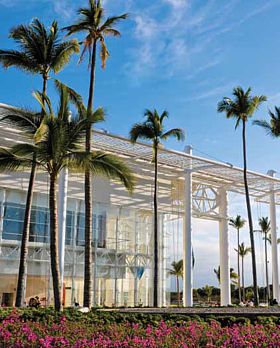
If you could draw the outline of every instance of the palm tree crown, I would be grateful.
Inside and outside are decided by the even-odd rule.
[[[229,221],[229,225],[233,227],[238,230],[239,229],[243,228],[245,226],[246,220],[244,219],[239,215],[238,214],[235,218],[231,218]]]
[[[167,117],[168,119],[168,112],[164,111],[160,116],[157,110],[152,111],[147,109],[144,114],[146,118],[145,122],[140,123],[136,123],[132,128],[130,132],[130,139],[134,144],[139,138],[149,140],[153,142],[154,147],[158,146],[162,140],[166,140],[171,137],[175,137],[178,140],[184,140],[184,131],[179,128],[174,128],[170,130],[166,131],[164,126],[164,122]]]
[[[244,257],[251,252],[251,248],[250,247],[246,247],[244,243],[243,242],[239,245],[238,252],[239,250],[239,254],[242,258]],[[234,250],[237,252],[237,249]]]
[[[87,50],[89,53],[89,61],[91,65],[92,48],[98,41],[100,44],[100,55],[102,66],[102,68],[105,68],[107,59],[109,56],[109,52],[106,45],[105,40],[105,36],[113,36],[117,37],[121,35],[119,31],[114,28],[114,27],[119,21],[127,18],[129,14],[123,14],[119,16],[115,16],[104,19],[105,12],[100,0],[88,0],[89,6],[85,8],[81,8],[77,11],[80,16],[80,20],[76,23],[72,25],[68,26],[62,29],[67,31],[67,35],[71,35],[75,33],[86,32],[87,34],[83,42],[83,49],[81,54],[80,61],[82,60]]]
[[[236,118],[236,129],[242,121],[246,122],[254,113],[257,110],[261,103],[267,100],[266,96],[263,95],[259,96],[251,96],[251,88],[248,88],[245,92],[241,87],[237,87],[233,89],[233,94],[234,98],[233,99],[226,97],[218,104],[218,112],[225,112],[227,118]]]
[[[10,38],[14,39],[19,46],[19,50],[0,50],[0,62],[7,68],[14,66],[31,73],[38,73],[47,79],[51,70],[56,74],[68,63],[72,53],[79,53],[79,42],[75,39],[61,42],[59,35],[59,30],[57,22],[54,20],[48,30],[38,19],[34,19],[29,25],[20,25],[14,28],[10,32]]]
[[[270,225],[270,220],[269,222],[268,217],[261,217],[263,218],[259,218],[259,225],[261,229],[261,232],[265,234],[265,236],[267,236],[271,228]]]
[[[171,266],[172,268],[168,270],[168,273],[173,276],[183,277],[183,260],[179,260],[178,262],[174,261],[172,262]]]

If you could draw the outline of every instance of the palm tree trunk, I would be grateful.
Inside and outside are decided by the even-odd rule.
[[[84,186],[85,192],[85,249],[84,272],[84,296],[83,303],[84,307],[90,308],[92,305],[92,185],[92,177],[90,171],[86,169],[85,174],[85,182]],[[91,70],[90,77],[90,82],[88,104],[87,112],[89,116],[93,109],[94,88],[95,76],[96,54],[96,40],[93,45],[92,52]],[[85,144],[86,150],[89,154],[91,152],[92,134],[92,129],[91,125],[89,125],[86,132],[86,142]]]
[[[179,282],[179,278],[177,274],[176,279],[176,283],[177,291],[177,295],[178,307],[180,307],[180,295]]]
[[[59,265],[58,242],[58,229],[57,206],[57,178],[56,174],[51,174],[50,177],[49,200],[50,218],[50,248],[51,266],[53,282],[54,302],[55,306],[55,310],[59,311],[62,309],[61,298],[61,285],[59,269]]]
[[[240,236],[240,230],[238,227],[237,232],[237,243],[238,241],[237,249],[237,253],[238,269],[238,284],[239,290],[238,288],[239,292],[239,302],[241,302],[241,294],[240,277],[240,256],[239,252]]]
[[[20,308],[23,304],[25,295],[25,291],[27,274],[27,266],[28,248],[28,244],[30,233],[30,226],[32,206],[33,196],[33,192],[36,176],[36,171],[37,167],[35,162],[37,157],[34,154],[33,161],[34,161],[31,170],[28,187],[26,200],[26,204],[22,234],[20,256],[20,260],[17,285],[16,300],[15,306]],[[43,76],[43,92],[45,95],[47,88],[47,76]]]
[[[24,300],[26,283],[27,271],[28,242],[29,241],[30,229],[31,212],[32,208],[33,192],[36,174],[36,164],[34,161],[31,171],[29,180],[29,184],[27,193],[25,213],[24,217],[24,221],[22,235],[20,255],[20,260],[18,278],[17,286],[16,301],[15,306],[20,308],[23,304]]]
[[[157,200],[158,186],[157,182],[158,178],[158,146],[156,143],[154,146],[154,159],[155,163],[154,182],[154,280],[153,303],[154,307],[158,307],[159,306],[158,299],[158,204]]]
[[[254,299],[254,303],[257,307],[259,303],[259,298],[257,280],[256,259],[255,250],[254,237],[254,233],[252,216],[250,200],[248,184],[247,175],[247,164],[246,143],[246,122],[247,121],[243,120],[243,129],[242,133],[243,145],[243,149],[244,171],[244,183],[245,189],[246,203],[248,216],[249,228],[250,239],[251,245],[252,261],[253,283]]]
[[[266,284],[267,288],[266,292],[267,298],[267,303],[269,303],[270,297],[269,281],[268,266],[267,248],[267,236],[265,233],[265,261],[266,277]]]
[[[245,289],[244,274],[244,256],[242,256],[242,282],[243,296],[243,300],[244,304],[246,300],[245,293]]]

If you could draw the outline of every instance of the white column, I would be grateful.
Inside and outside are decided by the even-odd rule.
[[[151,268],[152,266],[150,262],[146,264],[148,265],[147,266],[145,272],[145,286],[146,290],[145,297],[145,306],[149,306],[150,304],[150,298],[151,288],[150,286],[152,278],[151,275]],[[150,238],[150,234],[151,222],[149,216],[146,216],[144,220],[145,226],[145,237],[146,251],[145,249],[146,257],[146,263],[147,261],[147,255],[150,255],[151,251]]]
[[[183,304],[186,308],[186,306],[193,306],[193,279],[192,256],[192,171],[191,173],[192,168],[191,168],[185,172],[185,211],[183,233]],[[186,152],[192,156],[192,147],[190,146],[186,148]]]
[[[99,206],[100,205],[96,204],[95,219],[95,228],[93,238],[93,243],[94,241],[93,247],[94,255],[93,274],[93,305],[96,306],[98,305],[97,300],[97,296],[98,288],[97,290],[98,274],[98,255],[97,251],[99,235],[99,231],[98,227],[99,221],[98,223],[99,210]],[[94,208],[94,203],[92,200],[92,205]],[[94,197],[94,195],[92,192],[92,196]]]
[[[160,212],[158,215],[158,262],[158,299],[159,307],[162,307],[163,301],[163,292],[162,285],[163,267],[163,260],[162,253],[163,249],[162,248],[162,240],[163,224],[162,215]]]
[[[139,247],[138,249],[139,241],[138,234],[139,224],[141,227],[140,221],[138,221],[138,217],[136,213],[135,216],[135,250],[134,248],[135,253],[134,258],[135,256],[135,261],[133,266],[135,267],[134,274],[134,306],[136,307],[138,304],[139,299],[138,298],[138,285],[137,268],[139,265],[138,259]]]
[[[167,250],[166,240],[165,225],[164,214],[162,214],[162,258],[162,270],[163,268],[162,277],[162,306],[165,307],[167,306],[167,254],[166,256]]]
[[[78,213],[80,212],[79,205],[79,201],[77,200],[76,199],[75,204],[74,221],[73,225],[72,236],[72,248],[73,256],[72,273],[72,277],[71,296],[71,304],[74,305],[74,302],[78,302],[78,298],[76,296],[76,270],[77,256],[76,252],[77,238],[77,232],[78,224],[77,226],[78,218]]]
[[[68,169],[64,167],[60,173],[59,178],[59,184],[58,189],[59,193],[58,208],[58,218],[59,240],[59,264],[61,279],[61,293],[63,297],[64,270],[65,252],[65,243],[66,227],[67,205],[67,201],[68,179]]]
[[[226,306],[231,304],[231,298],[230,275],[230,271],[229,250],[229,246],[228,223],[228,209],[227,194],[226,189],[222,188],[219,191],[219,212],[220,216],[219,225],[219,237],[220,259],[220,280],[221,302],[221,306]]]
[[[279,302],[280,301],[279,290],[279,270],[278,266],[277,233],[276,212],[275,198],[274,189],[272,184],[271,188],[270,197],[270,213],[271,235],[271,241],[272,263],[272,271],[273,293],[273,299],[275,299]],[[273,170],[269,170],[267,174],[273,177],[275,176],[275,172]]]

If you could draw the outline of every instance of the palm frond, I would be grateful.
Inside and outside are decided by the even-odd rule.
[[[105,29],[103,33],[104,33],[105,36],[112,36],[117,37],[121,36],[121,34],[118,30],[110,28],[109,29]]]
[[[11,151],[10,151],[6,149],[0,148],[0,172],[6,172],[21,171],[27,168],[31,167],[32,163],[33,163],[32,159],[25,159],[18,156]]]
[[[64,84],[60,81],[56,79],[54,81],[56,89],[60,94],[64,88],[66,92],[67,92],[69,100],[76,108],[77,109],[80,116],[81,118],[86,112],[86,108],[83,102],[83,100],[80,94],[78,94],[75,90]]]
[[[15,127],[19,129],[28,135],[31,136],[35,134],[42,121],[42,117],[41,113],[32,112],[26,109],[21,109],[14,107],[6,105],[0,104],[0,121],[4,122],[9,125]]]
[[[60,71],[69,63],[71,56],[75,53],[79,53],[80,51],[80,47],[79,42],[75,39],[68,41],[62,43],[56,48],[54,53],[53,54],[53,58],[51,62],[51,68],[53,69],[54,73],[58,73]]]
[[[119,158],[116,156],[99,151],[94,152],[90,154],[84,152],[78,151],[80,152],[73,152],[67,155],[66,157],[69,168],[75,171],[82,172],[86,169],[90,169],[91,172],[95,175],[99,175],[107,177],[107,178],[117,180],[121,182],[129,192],[132,192],[135,184],[135,179],[130,168]]]
[[[139,139],[154,140],[155,136],[155,134],[153,128],[145,123],[136,123],[131,129],[129,134],[131,142],[134,143]]]
[[[105,69],[106,67],[106,62],[109,56],[110,55],[108,50],[106,46],[106,44],[104,39],[103,37],[100,41],[100,57],[102,65],[102,69]]]
[[[45,95],[39,91],[36,91],[32,93],[33,96],[37,101],[40,105],[42,109],[45,114],[49,114],[47,113],[53,114],[53,111],[51,102],[48,96]],[[45,103],[46,105],[47,103],[47,109],[46,107]]]
[[[126,13],[119,16],[115,16],[107,18],[103,25],[100,27],[100,31],[102,32],[107,29],[110,29],[115,25],[122,20],[124,20],[128,18],[128,14]]]
[[[3,66],[5,68],[13,67],[13,66],[30,73],[36,73],[40,72],[40,68],[35,64],[34,60],[30,59],[30,58],[25,52],[21,52],[14,50],[0,50],[0,62]]]
[[[163,140],[167,140],[168,138],[173,137],[177,138],[178,141],[183,141],[185,139],[185,135],[183,130],[179,128],[174,128],[164,133],[161,137]]]

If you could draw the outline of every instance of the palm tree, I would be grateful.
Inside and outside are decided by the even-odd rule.
[[[268,217],[261,217],[263,218],[259,218],[259,220],[260,232],[264,235],[265,247],[265,262],[266,278],[267,294],[266,292],[267,302],[269,302],[270,296],[269,278],[268,271],[268,261],[267,244],[269,236],[269,232],[271,229],[270,224],[270,220],[269,222]]]
[[[246,299],[245,294],[245,290],[244,273],[244,260],[245,256],[249,254],[251,252],[251,248],[247,247],[246,248],[243,242],[239,245],[238,251],[236,248],[235,251],[238,252],[241,258],[241,267],[242,281],[243,297],[243,301],[244,303]]]
[[[230,268],[230,278],[233,285],[239,284],[238,283],[238,278],[239,280],[238,274],[235,273],[233,268]],[[214,269],[214,273],[216,274],[219,284],[220,282],[220,267],[219,265],[217,269]]]
[[[235,228],[237,232],[237,250],[239,250],[238,246],[239,246],[240,242],[240,229],[243,228],[246,222],[240,215],[237,215],[236,218],[231,218],[229,221],[229,225]],[[241,302],[241,296],[240,277],[240,260],[239,251],[237,253],[238,277],[239,297],[239,302]]]
[[[94,151],[89,154],[84,150],[82,145],[88,124],[98,121],[104,117],[102,108],[97,110],[89,116],[85,108],[79,108],[70,94],[69,90],[65,85],[58,83],[58,87],[60,95],[60,103],[57,114],[53,113],[50,101],[43,94],[37,93],[36,96],[42,106],[44,97],[47,100],[48,108],[43,107],[44,113],[44,127],[39,141],[35,144],[20,144],[13,146],[10,150],[2,149],[0,153],[0,169],[9,171],[14,170],[22,170],[23,167],[30,166],[36,161],[36,165],[48,173],[50,179],[49,196],[50,224],[50,243],[51,265],[54,295],[55,309],[59,311],[61,308],[61,286],[58,261],[58,232],[57,209],[57,184],[59,175],[62,169],[67,167],[78,172],[83,172],[88,168],[92,174],[99,174],[121,181],[128,190],[132,190],[133,186],[133,177],[130,170],[118,157],[98,151]],[[72,102],[78,109],[78,117],[69,120],[69,102]]]
[[[178,261],[179,262],[173,261],[171,265],[173,267],[168,271],[169,275],[175,276],[176,278],[177,299],[178,303],[178,308],[180,305],[180,288],[179,279],[183,277],[183,261],[182,259]]]
[[[211,301],[211,297],[213,292],[214,287],[213,286],[205,285],[202,289],[205,293],[207,297],[207,302],[209,303]]]
[[[251,96],[251,88],[248,88],[245,92],[241,87],[237,87],[233,89],[233,99],[226,97],[218,104],[218,112],[225,112],[227,118],[232,118],[236,119],[235,130],[242,122],[242,130],[243,152],[243,170],[245,193],[249,227],[250,239],[252,254],[253,287],[254,291],[254,297],[255,305],[259,305],[259,300],[257,280],[256,258],[255,251],[254,236],[254,232],[251,208],[249,190],[247,176],[247,161],[246,138],[246,124],[249,118],[253,116],[254,113],[258,108],[262,102],[266,101],[266,97],[262,95],[260,96]]]
[[[80,63],[88,50],[89,56],[90,79],[87,110],[90,118],[93,108],[95,77],[95,73],[97,53],[97,45],[100,44],[100,56],[103,70],[105,68],[109,53],[105,41],[105,37],[109,36],[120,37],[120,32],[113,27],[120,21],[127,18],[127,14],[111,17],[104,20],[104,8],[102,7],[101,0],[88,0],[88,7],[81,8],[77,11],[81,18],[75,23],[62,29],[67,31],[67,35],[77,34],[75,33],[85,32],[86,36],[83,42],[83,49],[80,59]],[[84,280],[84,298],[83,303],[85,307],[91,307],[92,303],[91,292],[92,294],[92,178],[89,171],[85,171],[85,247]],[[85,143],[87,152],[90,153],[92,144],[92,128],[90,125],[87,130]]]
[[[29,25],[20,25],[14,28],[10,32],[10,37],[19,45],[19,50],[0,50],[0,62],[5,68],[16,67],[29,73],[42,75],[43,84],[42,91],[46,95],[47,86],[47,82],[50,77],[50,72],[57,73],[62,70],[64,66],[68,63],[72,53],[79,53],[79,44],[77,40],[61,41],[57,22],[53,21],[50,28],[46,29],[44,25],[38,19],[34,19]],[[16,299],[16,306],[19,307],[22,305],[24,298],[25,281],[27,272],[27,256],[28,250],[27,246],[29,238],[31,212],[34,184],[36,176],[36,161],[34,161],[30,175],[27,193],[25,213],[23,226],[20,259]],[[40,125],[40,119],[36,114],[36,120],[33,125],[32,132],[35,134]],[[12,124],[14,120],[15,114],[13,111]],[[17,113],[16,118],[23,119]],[[7,116],[4,120],[8,121],[11,119]]]
[[[153,300],[154,304],[154,307],[158,307],[158,238],[158,153],[160,144],[162,140],[166,140],[171,137],[175,137],[179,141],[184,139],[184,133],[182,129],[176,128],[166,131],[165,128],[164,122],[168,115],[167,111],[164,111],[160,116],[156,110],[152,111],[146,110],[143,116],[146,118],[144,122],[134,124],[130,131],[130,139],[134,144],[139,138],[144,139],[152,142],[153,148],[154,176],[154,290],[154,296]]]

